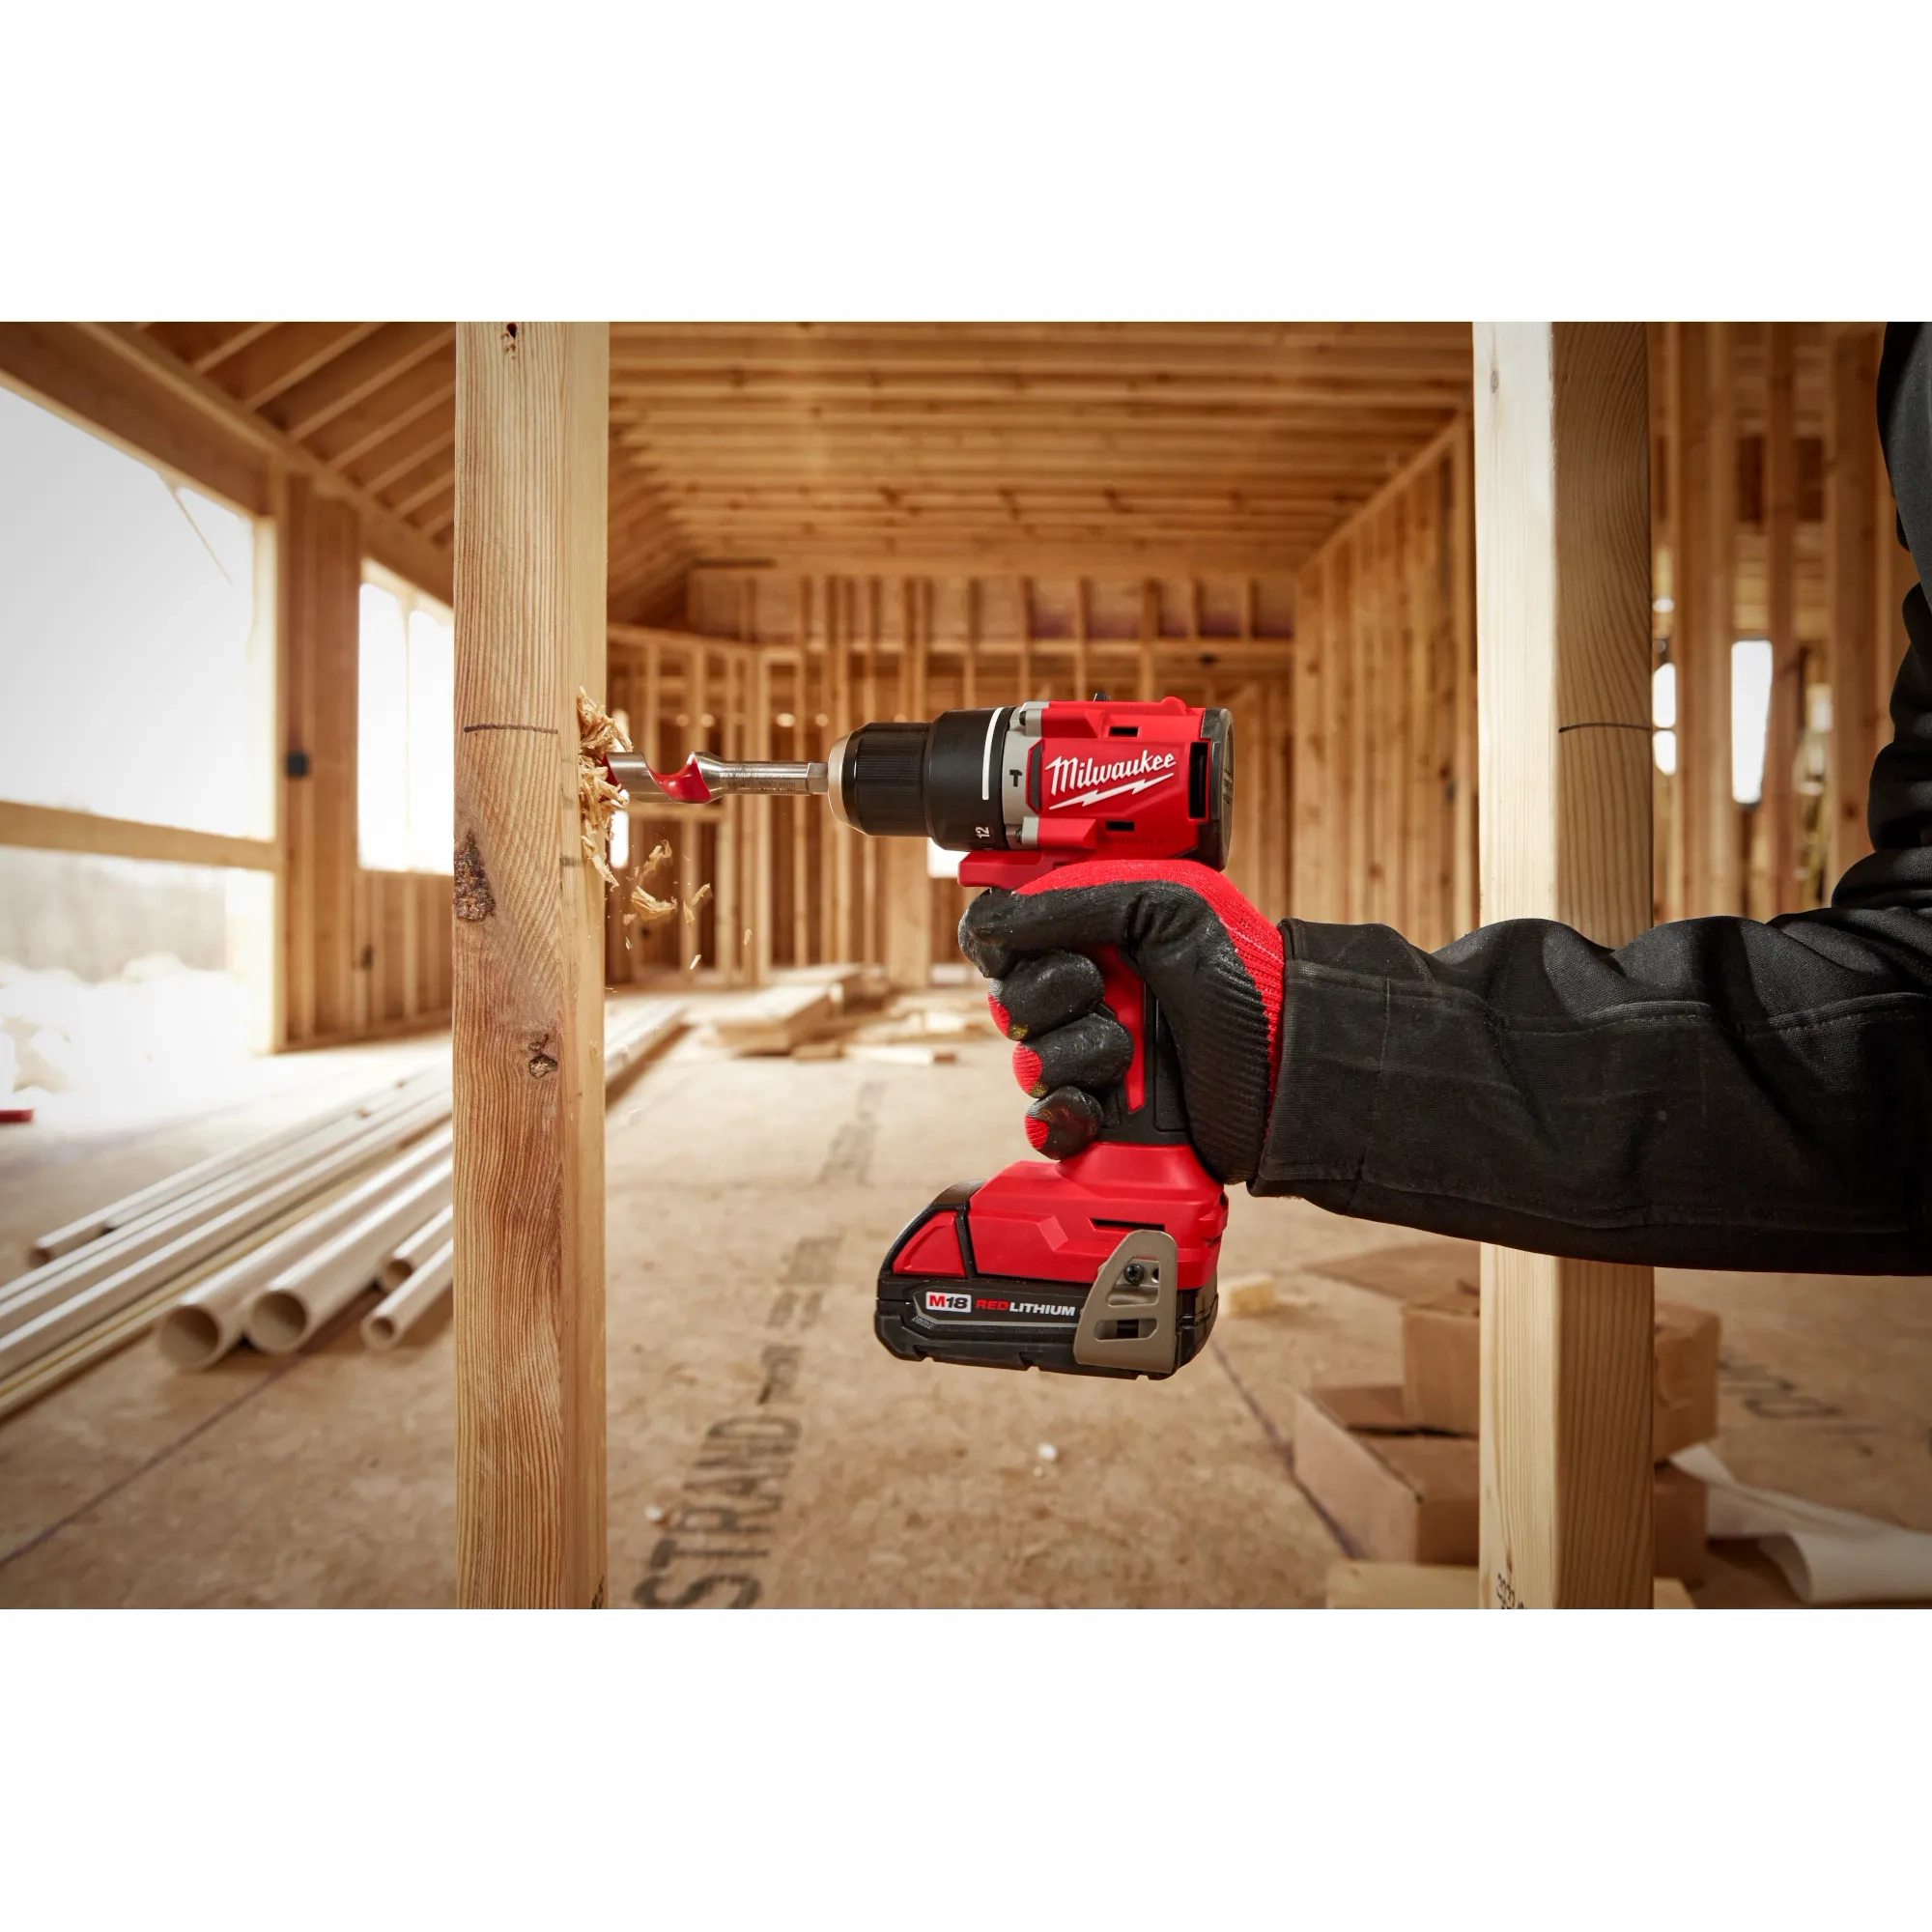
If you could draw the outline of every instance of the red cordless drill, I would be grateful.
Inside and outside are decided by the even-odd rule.
[[[1176,1048],[1152,996],[1115,948],[1097,952],[1106,1006],[1131,1037],[1132,1053],[1094,1143],[1065,1161],[1019,1160],[986,1180],[951,1186],[914,1216],[889,1249],[879,1270],[874,1328],[887,1349],[905,1358],[1120,1377],[1166,1377],[1200,1350],[1215,1320],[1217,1261],[1228,1199],[1190,1146]],[[941,713],[929,723],[868,723],[837,741],[823,764],[732,763],[696,753],[680,772],[659,781],[639,757],[609,760],[616,783],[655,782],[669,796],[699,804],[727,791],[823,793],[839,820],[868,835],[923,837],[963,854],[959,876],[966,886],[1022,889],[1060,867],[1094,861],[1186,861],[1224,867],[1232,823],[1233,750],[1230,713],[1180,702],[1117,702],[1099,695],[1090,702],[1048,701]]]

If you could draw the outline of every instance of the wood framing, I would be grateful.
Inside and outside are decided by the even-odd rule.
[[[0,845],[269,871],[279,869],[279,851],[274,841],[224,835],[0,800]]]
[[[1761,799],[1766,830],[1767,913],[1798,911],[1802,904],[1793,767],[1803,710],[1803,655],[1798,626],[1796,537],[1798,526],[1794,330],[1789,324],[1765,324],[1765,422],[1762,476],[1766,594],[1765,629],[1773,649],[1773,685]]]
[[[1831,871],[1833,881],[1871,848],[1864,815],[1871,764],[1880,742],[1881,690],[1893,667],[1880,668],[1875,642],[1883,616],[1876,603],[1874,563],[1881,532],[1891,520],[1877,516],[1883,463],[1876,431],[1875,399],[1879,343],[1873,331],[1858,328],[1831,340],[1827,504],[1831,618],[1832,773],[1828,796],[1831,827]]]
[[[1484,921],[1521,917],[1561,919],[1603,944],[1622,944],[1650,922],[1649,455],[1646,348],[1642,325],[1477,325],[1474,396],[1480,720],[1483,773],[1482,888]],[[1482,1599],[1487,1605],[1643,1605],[1651,1601],[1652,1271],[1485,1247],[1482,1267]]]
[[[1321,547],[1297,580],[1294,651],[1297,670],[1293,747],[1295,911],[1306,918],[1386,922],[1425,947],[1438,947],[1475,923],[1477,793],[1475,749],[1473,560],[1468,418],[1463,415],[1432,440]]]
[[[606,1598],[604,1423],[602,888],[580,847],[576,768],[578,689],[602,696],[604,672],[608,333],[600,324],[463,324],[458,334],[456,588],[455,1159],[454,1199],[459,1597],[466,1605],[602,1606]]]

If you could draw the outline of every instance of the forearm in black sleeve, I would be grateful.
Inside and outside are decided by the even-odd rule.
[[[1722,917],[1663,924],[1611,952],[1550,922],[1511,922],[1483,928],[1430,955],[1384,927],[1288,923],[1282,1062],[1256,1193],[1295,1193],[1342,1212],[1544,1251],[1618,1261],[1765,1270],[1932,1273],[1932,621],[1921,582],[1904,602],[1909,647],[1891,697],[1892,737],[1872,770],[1868,817],[1875,852],[1847,870],[1829,909],[1759,923]],[[1932,330],[1892,324],[1881,366],[1877,413],[1902,535],[1924,577],[1932,561]]]
[[[1335,1211],[1546,1252],[1685,1266],[1865,1272],[1932,1272],[1926,1204],[1932,1193],[1932,913],[1832,910],[1761,923],[1717,918],[1666,923],[1611,952],[1549,921],[1500,922],[1428,954],[1384,926],[1284,923],[1288,960],[1280,1070],[1268,1137],[1253,1192],[1300,1195]]]

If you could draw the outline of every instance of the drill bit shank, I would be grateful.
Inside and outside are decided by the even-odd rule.
[[[644,757],[634,754],[611,753],[606,761],[612,781],[630,792],[646,792],[651,788],[685,803],[705,803],[727,794],[799,795],[826,793],[828,768],[825,762],[730,761],[700,752],[692,753],[680,771],[662,776],[653,772]]]

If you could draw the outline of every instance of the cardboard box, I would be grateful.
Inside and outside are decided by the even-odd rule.
[[[1373,1561],[1472,1566],[1479,1555],[1479,1446],[1473,1437],[1417,1431],[1406,1419],[1404,1389],[1376,1386],[1295,1391],[1294,1465],[1301,1486],[1358,1557]],[[1665,1463],[1655,1470],[1656,1574],[1695,1586],[1705,1575],[1706,1492],[1702,1483]]]
[[[1471,1436],[1478,1433],[1480,1356],[1478,1294],[1460,1289],[1403,1309],[1404,1409],[1410,1426]],[[1718,1434],[1718,1359],[1721,1325],[1716,1314],[1660,1301],[1656,1310],[1655,1399],[1652,1456],[1658,1463]]]

